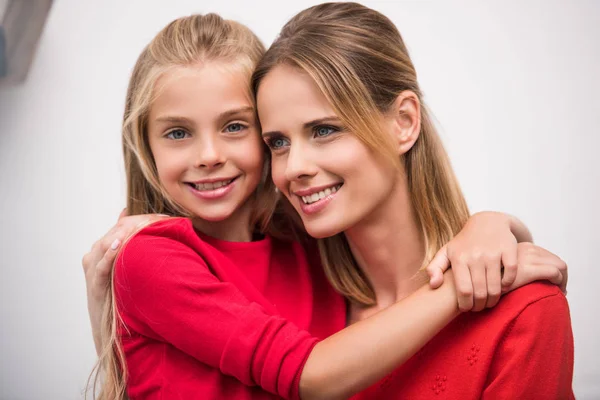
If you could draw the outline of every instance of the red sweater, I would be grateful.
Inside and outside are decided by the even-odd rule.
[[[544,283],[532,283],[504,296],[496,307],[483,312],[462,314],[447,326],[411,359],[377,384],[353,398],[354,400],[381,399],[453,399],[457,400],[482,399],[517,399],[522,400],[572,399],[573,341],[568,304],[564,296],[556,286]]]
[[[123,322],[119,331],[125,354],[128,374],[128,393],[131,399],[244,399],[297,398],[300,373],[309,354],[316,342],[343,328],[345,323],[345,301],[329,285],[317,260],[308,260],[305,251],[299,244],[282,242],[269,238],[260,241],[245,243],[224,242],[204,236],[195,231],[189,220],[178,218],[156,223],[143,229],[126,244],[118,258],[115,270],[115,290],[118,310]]]

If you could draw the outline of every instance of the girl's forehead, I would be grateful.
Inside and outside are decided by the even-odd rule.
[[[203,114],[208,115],[222,112],[227,109],[254,107],[248,88],[248,77],[241,71],[216,63],[204,63],[200,65],[182,66],[175,66],[164,72],[156,82],[153,99],[150,109],[151,116],[158,113]]]

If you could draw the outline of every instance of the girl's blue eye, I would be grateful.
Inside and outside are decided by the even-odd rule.
[[[234,133],[239,132],[245,128],[245,126],[239,123],[235,123],[228,125],[226,128],[226,132],[230,133]]]
[[[186,138],[188,134],[187,132],[181,129],[177,129],[173,130],[166,135],[167,138],[175,140],[181,140]]]
[[[336,132],[336,129],[332,127],[328,126],[318,126],[314,128],[314,132],[316,137],[325,137],[330,135],[331,134]]]

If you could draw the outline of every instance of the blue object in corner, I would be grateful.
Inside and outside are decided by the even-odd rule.
[[[4,77],[6,75],[7,71],[7,63],[6,44],[4,30],[2,26],[0,26],[0,78]]]

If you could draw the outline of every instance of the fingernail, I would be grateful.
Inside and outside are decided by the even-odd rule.
[[[122,242],[118,239],[115,239],[112,243],[110,247],[113,251],[117,249],[121,243]]]

